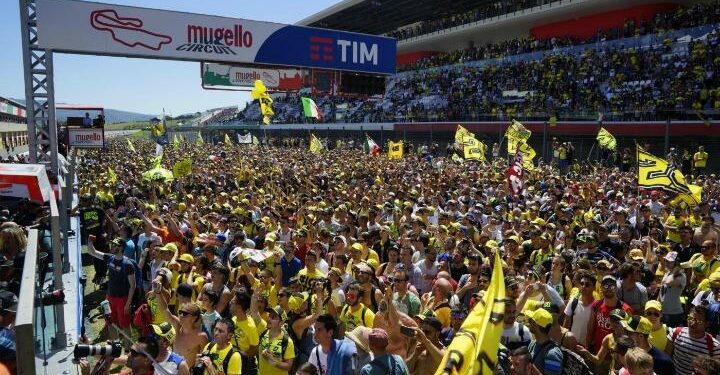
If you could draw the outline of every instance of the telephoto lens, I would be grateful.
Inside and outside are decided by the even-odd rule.
[[[119,357],[122,353],[122,344],[118,341],[113,341],[107,344],[91,345],[76,344],[74,351],[74,355],[75,359],[98,355],[103,356],[109,355],[115,358]]]

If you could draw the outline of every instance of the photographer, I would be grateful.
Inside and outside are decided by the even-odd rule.
[[[198,355],[197,363],[193,370],[193,375],[217,375],[221,374],[228,375],[241,375],[242,361],[240,353],[235,350],[230,342],[231,337],[235,329],[233,322],[227,318],[223,318],[215,323],[213,334],[214,341],[206,345],[202,353]]]
[[[159,345],[156,339],[152,337],[141,337],[137,343],[133,344],[129,352],[126,365],[130,370],[120,372],[121,375],[153,375],[154,373],[153,358],[157,357],[159,350]]]
[[[293,365],[295,354],[294,344],[282,327],[282,310],[279,306],[273,309],[266,307],[267,317],[267,328],[260,336],[260,348],[262,349],[259,360],[259,373],[263,375],[271,374],[278,375],[288,374]]]
[[[164,322],[158,325],[152,324],[151,328],[153,335],[157,338],[158,342],[159,351],[155,358],[159,366],[166,370],[170,374],[185,375],[189,375],[190,372],[188,364],[182,356],[171,350],[176,338],[176,330],[169,322]]]

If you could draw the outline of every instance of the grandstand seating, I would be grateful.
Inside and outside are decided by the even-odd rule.
[[[567,39],[557,39],[539,42],[528,39],[508,41],[470,50],[457,51],[424,60],[412,66],[412,70],[399,73],[390,79],[383,98],[349,98],[319,95],[313,97],[323,113],[323,122],[366,122],[503,120],[512,117],[547,119],[552,113],[565,118],[593,118],[601,111],[608,120],[640,120],[665,119],[667,111],[684,111],[690,118],[698,110],[713,112],[720,110],[720,84],[715,74],[720,64],[719,30],[720,6],[715,3],[686,6],[671,14],[658,14],[652,21],[639,25],[629,22],[620,30],[605,33],[598,38],[580,42]],[[274,98],[275,116],[272,121],[279,123],[293,123],[304,122],[298,93]],[[260,118],[258,104],[250,104],[234,120],[242,122],[257,122]]]

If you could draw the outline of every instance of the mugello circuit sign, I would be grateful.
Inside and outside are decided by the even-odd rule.
[[[142,57],[166,59],[278,65],[343,70],[383,74],[395,74],[396,40],[391,38],[339,31],[223,17],[71,0],[37,0],[37,14],[38,42],[40,47],[60,52]]]

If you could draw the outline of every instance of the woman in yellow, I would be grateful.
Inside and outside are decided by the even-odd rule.
[[[645,304],[644,316],[652,323],[652,329],[649,336],[649,342],[652,346],[656,347],[662,351],[664,351],[668,341],[667,337],[669,329],[666,325],[661,322],[662,310],[662,305],[659,301],[651,300]]]
[[[268,375],[287,375],[292,367],[295,356],[295,352],[293,342],[288,335],[282,328],[282,312],[280,307],[266,308],[267,316],[267,329],[260,334],[259,354],[259,374]]]
[[[160,310],[157,298],[162,298],[167,302],[170,298],[170,293],[168,289],[170,284],[171,272],[169,269],[163,267],[157,270],[155,279],[151,282],[152,288],[146,295],[148,308],[152,317],[152,324],[160,324],[166,320]]]

